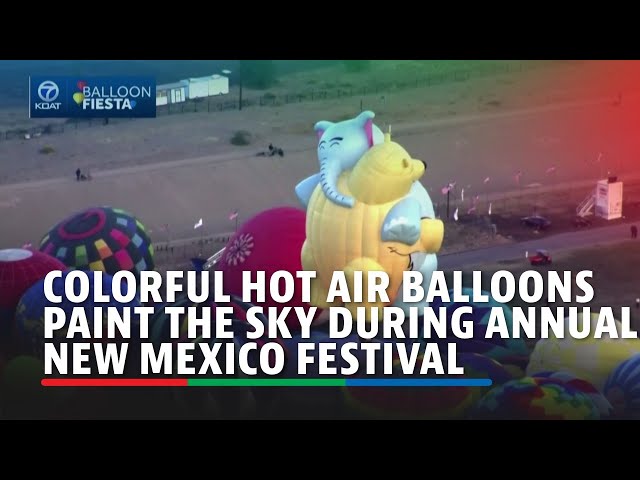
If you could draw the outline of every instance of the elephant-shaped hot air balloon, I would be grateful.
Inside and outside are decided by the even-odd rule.
[[[385,271],[389,276],[389,285],[387,293],[391,302],[395,300],[402,281],[403,272],[411,267],[411,254],[415,252],[434,253],[439,250],[443,239],[443,223],[436,219],[421,219],[419,202],[410,195],[413,183],[421,178],[426,168],[424,162],[412,158],[404,148],[391,140],[387,133],[384,143],[376,145],[367,151],[352,170],[341,175],[339,182],[340,190],[352,194],[356,201],[354,207],[346,209],[330,201],[320,187],[316,188],[310,200],[307,212],[306,239],[302,249],[302,267],[317,272],[317,276],[311,283],[311,304],[323,308],[328,307],[327,296],[334,271],[344,271],[348,282],[353,282],[355,272]],[[373,304],[352,302],[347,307],[355,312],[358,306],[383,306],[378,303]]]
[[[306,209],[313,193],[319,185],[329,201],[346,208],[354,208],[355,199],[338,188],[338,181],[342,173],[352,170],[361,158],[371,147],[384,142],[384,135],[381,129],[372,122],[376,114],[371,111],[364,111],[354,118],[340,122],[320,121],[316,123],[315,129],[318,139],[317,151],[320,168],[320,172],[309,177],[298,184],[295,189],[297,197]],[[414,181],[408,195],[416,200],[420,210],[419,218],[415,219],[413,228],[420,229],[420,219],[434,219],[435,215],[433,204],[427,191],[420,181]],[[432,274],[438,267],[436,253],[414,252],[410,256],[412,269],[421,272],[424,280],[423,287],[427,290]],[[419,305],[405,303],[402,297],[402,288],[393,305],[408,311],[409,307]]]
[[[366,151],[376,143],[380,143],[385,139],[381,130],[373,124],[374,113],[370,111],[364,111],[355,118],[340,122],[320,121],[316,123],[314,128],[318,137],[318,145],[317,149],[320,171],[296,185],[296,193],[301,202],[306,206],[316,186],[320,185],[327,198],[338,205],[351,209],[355,203],[354,198],[342,194],[338,188],[338,180],[342,172],[351,170]]]

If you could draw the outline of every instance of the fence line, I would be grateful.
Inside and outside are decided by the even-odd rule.
[[[458,82],[463,82],[475,78],[539,68],[547,63],[520,63],[489,64],[470,69],[431,74],[412,80],[402,80],[380,83],[359,87],[339,86],[335,88],[309,89],[300,92],[276,95],[268,92],[259,96],[242,99],[242,108],[259,107],[274,107],[296,103],[321,101],[379,94]],[[99,119],[68,119],[64,122],[52,123],[33,127],[0,131],[0,140],[9,140],[35,138],[45,135],[61,134],[67,131],[137,120],[135,119]],[[191,100],[177,104],[156,107],[157,117],[178,114],[203,112],[212,113],[239,109],[239,100],[231,100],[225,95]]]

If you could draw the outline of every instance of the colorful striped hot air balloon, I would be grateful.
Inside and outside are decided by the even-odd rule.
[[[470,418],[475,419],[508,420],[596,420],[600,419],[599,409],[588,395],[560,381],[547,378],[538,378],[526,377],[521,379],[513,380],[491,390],[479,400],[470,413]]]
[[[55,257],[71,269],[103,271],[113,276],[117,271],[126,270],[138,274],[142,271],[154,269],[154,249],[145,227],[139,220],[126,211],[110,207],[98,207],[85,210],[72,215],[52,228],[40,242],[40,251]]]
[[[611,416],[613,412],[613,408],[611,404],[607,399],[597,388],[587,381],[577,378],[573,374],[566,372],[539,372],[532,375],[535,378],[548,378],[554,381],[559,381],[588,395],[592,400],[599,410],[601,418],[607,418]]]

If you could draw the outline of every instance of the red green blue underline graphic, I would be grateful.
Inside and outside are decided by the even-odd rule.
[[[132,379],[119,378],[45,378],[41,380],[41,385],[47,387],[488,387],[492,385],[492,379],[477,378],[430,378],[426,379],[412,378],[403,379],[393,378],[275,378],[222,378],[218,379],[204,378],[165,379],[159,378]]]

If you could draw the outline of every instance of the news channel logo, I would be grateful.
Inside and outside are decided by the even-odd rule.
[[[98,77],[54,76],[31,76],[29,80],[29,102],[30,118],[156,118],[156,78],[145,76],[102,76]]]

